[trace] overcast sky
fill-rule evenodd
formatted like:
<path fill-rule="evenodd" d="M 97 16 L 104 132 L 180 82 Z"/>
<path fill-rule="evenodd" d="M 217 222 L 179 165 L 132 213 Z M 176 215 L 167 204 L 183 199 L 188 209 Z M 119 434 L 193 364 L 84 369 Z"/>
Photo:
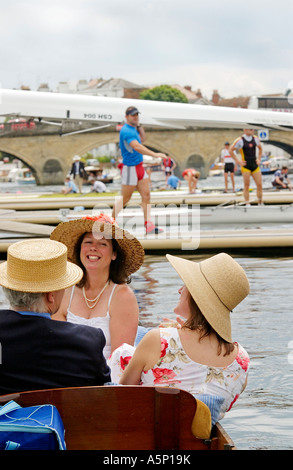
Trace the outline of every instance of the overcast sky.
<path fill-rule="evenodd" d="M 270 3 L 260 0 L 80 0 L 0 0 L 0 35 L 1 41 L 0 64 L 0 85 L 4 88 L 18 88 L 23 84 L 35 91 L 40 83 L 47 83 L 53 91 L 60 81 L 97 78 L 123 78 L 141 85 L 175 84 L 191 86 L 193 90 L 201 89 L 204 96 L 210 98 L 213 90 L 217 89 L 222 97 L 284 92 L 293 78 L 293 0 L 280 0 Z"/>

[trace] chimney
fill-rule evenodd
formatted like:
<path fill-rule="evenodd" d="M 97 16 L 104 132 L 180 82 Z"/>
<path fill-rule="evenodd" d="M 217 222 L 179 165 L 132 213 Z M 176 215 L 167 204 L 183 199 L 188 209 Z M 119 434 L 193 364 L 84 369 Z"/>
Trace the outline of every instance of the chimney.
<path fill-rule="evenodd" d="M 220 96 L 217 90 L 214 90 L 213 93 L 212 97 L 212 101 L 216 106 L 219 102 L 220 98 Z"/>
<path fill-rule="evenodd" d="M 196 96 L 199 98 L 202 98 L 202 94 L 200 89 L 199 88 L 196 92 Z"/>

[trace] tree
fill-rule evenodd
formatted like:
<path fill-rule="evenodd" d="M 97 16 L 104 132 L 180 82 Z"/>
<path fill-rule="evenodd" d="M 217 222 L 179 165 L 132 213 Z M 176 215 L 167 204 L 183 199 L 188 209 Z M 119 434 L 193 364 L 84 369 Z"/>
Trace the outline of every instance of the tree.
<path fill-rule="evenodd" d="M 168 85 L 161 85 L 151 89 L 145 90 L 141 92 L 139 98 L 145 100 L 164 101 L 173 102 L 188 103 L 186 96 L 181 92 L 175 88 Z"/>

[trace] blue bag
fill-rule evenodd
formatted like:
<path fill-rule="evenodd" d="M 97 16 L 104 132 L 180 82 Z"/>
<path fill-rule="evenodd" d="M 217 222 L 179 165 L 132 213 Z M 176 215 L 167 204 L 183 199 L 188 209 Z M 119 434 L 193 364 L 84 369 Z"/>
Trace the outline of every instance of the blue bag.
<path fill-rule="evenodd" d="M 63 423 L 57 408 L 48 404 L 21 408 L 15 401 L 11 401 L 0 407 L 0 450 L 66 450 L 66 445 L 64 439 L 64 428 Z"/>

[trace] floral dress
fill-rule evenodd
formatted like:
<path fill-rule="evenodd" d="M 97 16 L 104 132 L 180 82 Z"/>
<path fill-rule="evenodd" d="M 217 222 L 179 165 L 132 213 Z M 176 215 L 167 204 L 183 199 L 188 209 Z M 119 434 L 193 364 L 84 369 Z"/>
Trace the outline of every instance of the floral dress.
<path fill-rule="evenodd" d="M 160 328 L 161 346 L 161 355 L 159 360 L 155 366 L 151 369 L 142 373 L 140 384 L 146 386 L 155 385 L 173 387 L 183 389 L 194 395 L 206 395 L 222 397 L 219 419 L 231 408 L 243 390 L 246 380 L 248 372 L 250 360 L 248 354 L 242 346 L 236 343 L 238 349 L 238 353 L 236 359 L 232 363 L 225 367 L 212 367 L 198 363 L 190 359 L 183 349 L 177 328 Z M 111 373 L 112 381 L 118 381 L 131 358 L 134 352 L 135 347 L 124 344 L 112 353 L 109 362 L 111 369 Z"/>

